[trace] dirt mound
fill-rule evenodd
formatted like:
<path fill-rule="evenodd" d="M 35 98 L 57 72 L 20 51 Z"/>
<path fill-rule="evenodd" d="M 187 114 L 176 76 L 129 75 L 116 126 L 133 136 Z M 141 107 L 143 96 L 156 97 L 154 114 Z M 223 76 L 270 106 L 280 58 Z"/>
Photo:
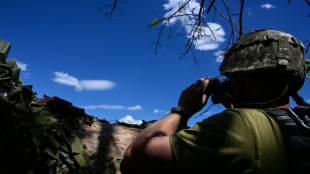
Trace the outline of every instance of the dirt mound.
<path fill-rule="evenodd" d="M 120 173 L 119 169 L 119 165 L 123 158 L 124 152 L 132 140 L 139 134 L 142 129 L 123 123 L 111 124 L 105 120 L 101 120 L 85 113 L 84 109 L 79 108 L 74 106 L 69 102 L 57 97 L 52 97 L 44 96 L 44 97 L 31 102 L 31 110 L 27 115 L 27 119 L 24 118 L 25 115 L 18 115 L 22 117 L 18 119 L 12 119 L 14 116 L 9 114 L 6 116 L 11 117 L 10 125 L 6 125 L 7 129 L 2 129 L 1 134 L 1 151 L 16 151 L 19 153 L 3 153 L 2 159 L 14 163 L 1 163 L 1 173 L 94 173 Z M 22 132 L 27 132 L 25 135 L 21 136 Z M 17 144 L 17 146 L 12 146 L 12 144 Z"/>

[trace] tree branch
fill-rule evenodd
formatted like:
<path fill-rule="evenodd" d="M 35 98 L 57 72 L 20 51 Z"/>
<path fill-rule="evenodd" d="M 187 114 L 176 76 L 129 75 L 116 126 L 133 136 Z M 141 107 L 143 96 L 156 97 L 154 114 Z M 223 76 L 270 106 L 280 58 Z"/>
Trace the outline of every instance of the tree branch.
<path fill-rule="evenodd" d="M 215 1 L 216 0 L 212 0 L 212 1 L 209 6 L 206 12 L 206 14 L 208 14 L 213 5 Z M 199 4 L 203 5 L 204 4 L 204 0 Z"/>
<path fill-rule="evenodd" d="M 228 5 L 227 5 L 225 0 L 223 0 L 223 3 L 226 8 L 229 18 L 229 19 L 228 23 L 229 22 L 231 26 L 231 34 L 233 42 L 233 44 L 235 39 L 234 34 L 235 36 L 234 31 L 234 25 L 232 21 L 231 15 Z"/>
<path fill-rule="evenodd" d="M 106 14 L 107 16 L 108 14 L 111 20 L 115 20 L 116 19 L 112 17 L 112 15 L 114 12 L 117 6 L 120 11 L 122 15 L 123 14 L 122 10 L 118 7 L 118 0 L 114 0 L 114 3 L 104 6 L 103 6 L 98 9 L 99 11 L 105 8 L 112 7 L 112 9 L 109 13 L 109 10 Z"/>
<path fill-rule="evenodd" d="M 310 46 L 310 39 L 307 40 L 302 43 L 306 44 L 308 41 L 307 49 L 306 47 L 305 53 L 306 55 Z"/>
<path fill-rule="evenodd" d="M 243 35 L 242 28 L 242 20 L 243 12 L 244 0 L 241 0 L 240 14 L 239 19 L 239 26 L 240 24 L 239 28 L 240 30 L 239 31 L 239 35 L 242 36 Z"/>
<path fill-rule="evenodd" d="M 213 7 L 217 13 L 219 13 L 224 19 L 230 23 L 231 22 L 233 21 L 231 20 L 230 22 L 230 19 L 229 19 L 220 11 L 215 7 Z M 235 30 L 239 31 L 238 27 L 236 27 L 232 22 L 233 25 L 232 25 L 235 29 Z M 231 14 L 230 18 L 232 16 Z M 211 0 L 209 0 L 209 1 L 210 1 Z M 228 6 L 228 8 L 229 8 L 229 7 Z"/>
<path fill-rule="evenodd" d="M 309 42 L 305 52 L 306 55 L 310 46 L 310 42 Z"/>
<path fill-rule="evenodd" d="M 240 6 L 239 13 L 230 7 L 226 2 L 226 0 L 222 0 L 222 4 L 226 8 L 226 12 L 222 13 L 215 5 L 215 0 L 209 0 L 209 4 L 204 17 L 205 4 L 206 2 L 205 0 L 201 0 L 198 5 L 194 7 L 192 5 L 196 3 L 189 3 L 193 0 L 184 0 L 175 11 L 170 11 L 169 14 L 160 17 L 153 20 L 151 25 L 145 26 L 149 28 L 155 27 L 159 30 L 157 38 L 153 43 L 155 43 L 155 56 L 158 50 L 158 46 L 161 46 L 160 40 L 161 40 L 164 28 L 167 27 L 169 31 L 168 39 L 173 36 L 171 25 L 175 23 L 186 26 L 186 32 L 176 35 L 184 35 L 188 38 L 184 46 L 184 52 L 178 57 L 181 59 L 191 52 L 194 61 L 199 68 L 199 65 L 195 55 L 195 49 L 199 47 L 198 42 L 202 38 L 206 37 L 213 41 L 217 39 L 216 34 L 217 34 L 216 29 L 212 29 L 209 25 L 209 23 L 205 21 L 210 12 L 213 7 L 215 11 L 213 15 L 213 22 L 216 22 L 215 17 L 217 13 L 222 17 L 230 24 L 231 30 L 229 38 L 227 42 L 227 46 L 225 50 L 227 50 L 231 44 L 235 43 L 238 37 L 243 36 L 243 29 L 252 31 L 247 28 L 243 26 L 243 16 L 244 6 L 245 0 L 239 0 Z M 110 19 L 113 19 L 113 14 L 115 13 L 116 7 L 122 15 L 123 13 L 119 6 L 119 0 L 110 0 L 114 1 L 109 4 L 101 7 L 98 10 L 109 8 L 112 9 L 105 14 L 109 15 Z M 305 53 L 310 49 L 310 39 L 303 44 L 307 45 Z M 310 8 L 310 0 L 305 0 L 305 1 Z M 237 21 L 237 16 L 239 20 L 238 22 L 234 22 L 234 20 Z M 287 0 L 289 4 L 292 0 Z M 161 26 L 157 26 L 160 22 Z M 209 32 L 205 32 L 206 29 Z"/>
<path fill-rule="evenodd" d="M 202 0 L 201 2 L 199 11 L 198 16 L 198 22 L 199 20 L 198 25 L 199 27 L 201 24 L 202 12 L 204 5 L 205 0 Z M 210 5 L 209 9 L 211 7 Z M 215 0 L 212 1 L 214 2 Z M 207 12 L 208 14 L 208 11 Z"/>

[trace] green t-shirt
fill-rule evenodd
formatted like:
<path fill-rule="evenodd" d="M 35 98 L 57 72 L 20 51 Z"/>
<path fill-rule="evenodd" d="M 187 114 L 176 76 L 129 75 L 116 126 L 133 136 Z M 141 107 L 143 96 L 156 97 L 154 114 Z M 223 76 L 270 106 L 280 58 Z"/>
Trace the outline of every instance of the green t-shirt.
<path fill-rule="evenodd" d="M 178 164 L 181 169 L 185 173 L 256 173 L 270 173 L 283 174 L 288 172 L 287 161 L 287 155 L 283 138 L 279 126 L 272 118 L 260 111 L 255 109 L 229 109 L 195 124 L 192 128 L 183 130 L 170 136 L 170 142 Z"/>

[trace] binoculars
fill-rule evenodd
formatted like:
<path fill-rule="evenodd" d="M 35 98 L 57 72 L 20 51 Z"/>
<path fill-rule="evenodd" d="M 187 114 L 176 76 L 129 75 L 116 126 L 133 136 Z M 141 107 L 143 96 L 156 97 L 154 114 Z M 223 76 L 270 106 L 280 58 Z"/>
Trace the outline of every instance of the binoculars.
<path fill-rule="evenodd" d="M 223 103 L 227 103 L 228 102 L 227 99 L 224 94 L 229 94 L 230 96 L 232 90 L 231 86 L 228 80 L 225 80 L 221 82 L 218 78 L 213 78 L 211 79 L 210 80 L 209 85 L 208 85 L 206 90 L 205 93 L 207 96 L 211 96 L 211 101 L 215 104 Z"/>

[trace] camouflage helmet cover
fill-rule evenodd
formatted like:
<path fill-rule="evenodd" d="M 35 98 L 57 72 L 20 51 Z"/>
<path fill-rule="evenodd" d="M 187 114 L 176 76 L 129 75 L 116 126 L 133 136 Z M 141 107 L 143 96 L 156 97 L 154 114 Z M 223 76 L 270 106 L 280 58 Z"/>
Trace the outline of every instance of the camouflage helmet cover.
<path fill-rule="evenodd" d="M 275 75 L 283 75 L 288 74 L 293 75 L 293 79 L 300 82 L 296 88 L 300 89 L 304 82 L 304 79 L 307 75 L 306 71 L 304 51 L 304 47 L 303 43 L 291 35 L 287 33 L 279 31 L 267 29 L 262 29 L 245 35 L 242 37 L 225 53 L 223 62 L 220 66 L 220 70 L 221 74 L 229 77 L 230 76 L 245 74 L 268 72 L 269 73 L 275 73 Z"/>

